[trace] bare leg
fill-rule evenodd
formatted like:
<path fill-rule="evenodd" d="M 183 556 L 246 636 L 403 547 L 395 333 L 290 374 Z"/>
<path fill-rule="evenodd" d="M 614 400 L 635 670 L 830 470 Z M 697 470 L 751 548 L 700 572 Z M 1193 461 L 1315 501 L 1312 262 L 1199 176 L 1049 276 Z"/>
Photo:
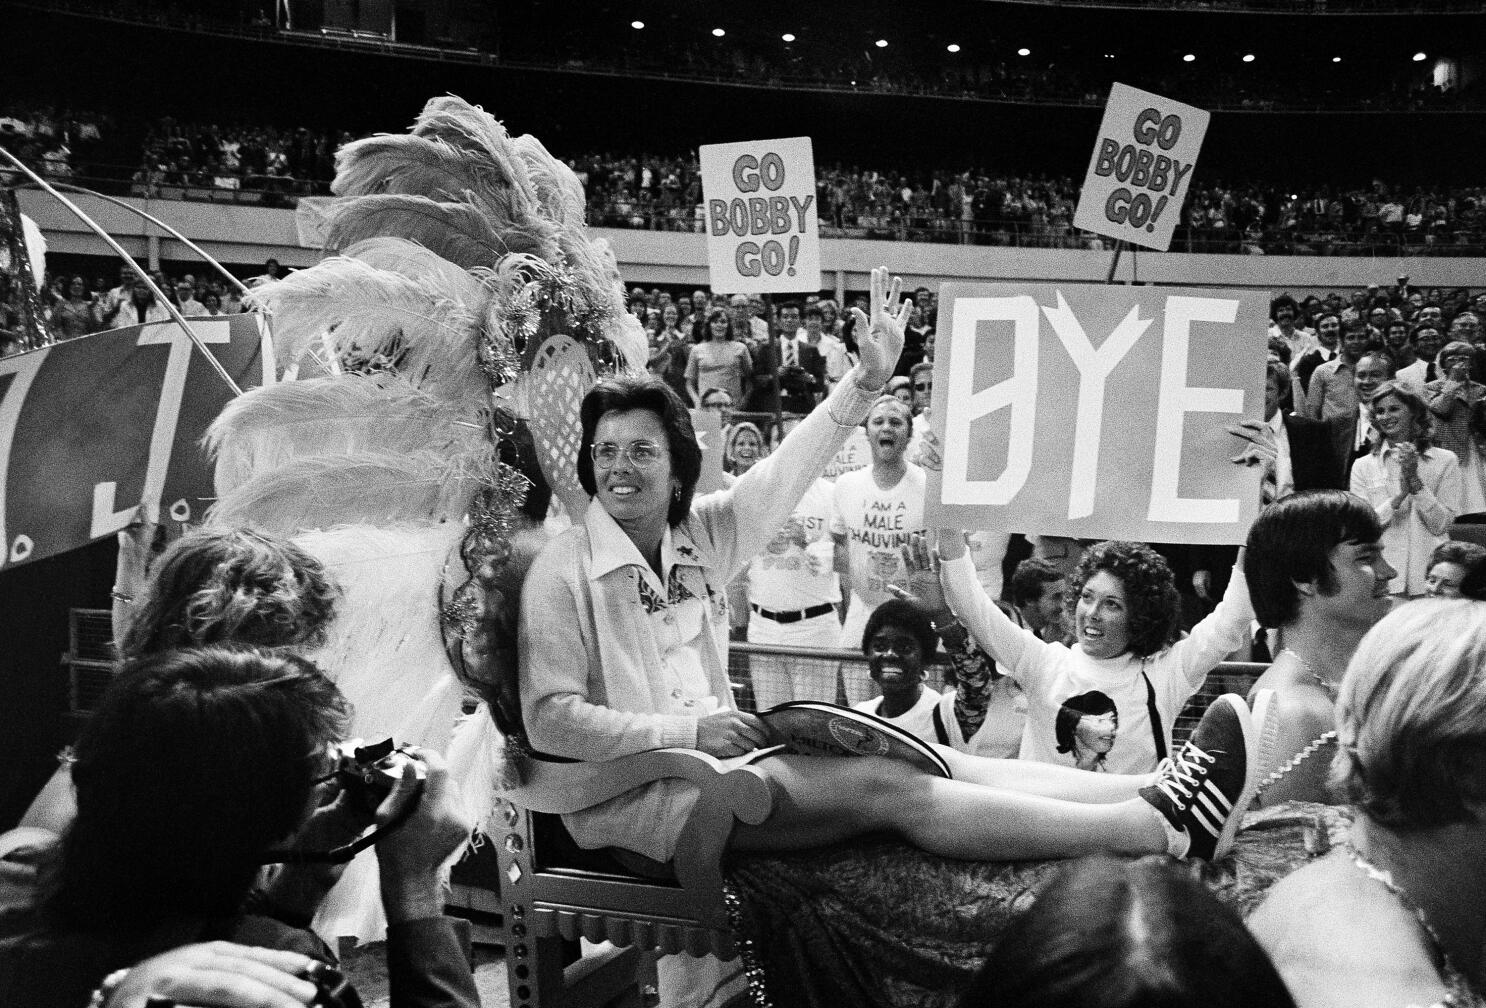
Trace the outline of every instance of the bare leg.
<path fill-rule="evenodd" d="M 933 746 L 948 762 L 955 780 L 1027 794 L 1078 802 L 1099 804 L 1122 802 L 1136 797 L 1137 789 L 1153 783 L 1155 774 L 1133 775 L 1097 773 L 1054 764 L 1010 759 L 994 759 L 969 755 L 943 745 Z"/>
<path fill-rule="evenodd" d="M 788 850 L 809 848 L 874 831 L 892 831 L 923 850 L 948 857 L 989 861 L 1076 857 L 1101 851 L 1134 855 L 1165 852 L 1169 846 L 1158 812 L 1139 798 L 1120 803 L 1083 804 L 1009 791 L 923 774 L 891 759 L 780 756 L 768 758 L 758 766 L 769 774 L 779 793 L 773 814 L 760 826 L 740 825 L 732 837 L 732 847 L 747 850 Z"/>

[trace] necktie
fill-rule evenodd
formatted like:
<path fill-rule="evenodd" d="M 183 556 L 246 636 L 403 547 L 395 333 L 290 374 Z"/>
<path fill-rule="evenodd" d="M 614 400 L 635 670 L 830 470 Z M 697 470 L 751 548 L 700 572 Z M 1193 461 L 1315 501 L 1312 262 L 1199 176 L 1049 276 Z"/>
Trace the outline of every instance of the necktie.
<path fill-rule="evenodd" d="M 795 366 L 797 362 L 797 351 L 795 343 L 792 339 L 785 342 L 785 365 L 791 367 Z"/>

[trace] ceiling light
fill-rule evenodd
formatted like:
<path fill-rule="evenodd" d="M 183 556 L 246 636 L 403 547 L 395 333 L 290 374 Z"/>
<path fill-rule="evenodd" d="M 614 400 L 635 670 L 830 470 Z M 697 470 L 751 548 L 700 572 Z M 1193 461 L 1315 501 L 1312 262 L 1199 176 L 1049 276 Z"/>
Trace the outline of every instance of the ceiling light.
<path fill-rule="evenodd" d="M 952 43 L 946 47 L 948 52 L 953 53 L 957 53 L 961 51 L 961 48 L 958 44 Z"/>
<path fill-rule="evenodd" d="M 1017 54 L 1024 57 L 1031 55 L 1031 50 L 1025 47 L 1017 50 Z"/>
<path fill-rule="evenodd" d="M 875 41 L 875 46 L 879 48 L 886 48 L 888 44 L 887 40 L 883 39 L 879 39 Z"/>
<path fill-rule="evenodd" d="M 1421 51 L 1414 54 L 1412 58 L 1414 62 L 1421 62 L 1427 59 L 1427 54 Z"/>
<path fill-rule="evenodd" d="M 1331 61 L 1333 63 L 1340 63 L 1343 59 L 1339 56 L 1334 56 Z"/>
<path fill-rule="evenodd" d="M 1251 54 L 1245 54 L 1242 58 L 1243 63 L 1251 63 L 1255 61 L 1255 55 Z"/>
<path fill-rule="evenodd" d="M 1196 58 L 1194 54 L 1188 53 L 1182 57 L 1183 62 L 1189 63 L 1195 61 Z"/>
<path fill-rule="evenodd" d="M 783 41 L 787 43 L 791 43 L 796 40 L 796 36 L 791 33 L 786 33 L 781 36 Z"/>
<path fill-rule="evenodd" d="M 715 37 L 720 38 L 724 37 L 726 33 L 723 28 L 718 27 L 712 30 L 712 35 Z"/>
<path fill-rule="evenodd" d="M 631 28 L 638 30 L 643 29 L 645 26 L 644 22 L 639 20 L 631 21 Z"/>

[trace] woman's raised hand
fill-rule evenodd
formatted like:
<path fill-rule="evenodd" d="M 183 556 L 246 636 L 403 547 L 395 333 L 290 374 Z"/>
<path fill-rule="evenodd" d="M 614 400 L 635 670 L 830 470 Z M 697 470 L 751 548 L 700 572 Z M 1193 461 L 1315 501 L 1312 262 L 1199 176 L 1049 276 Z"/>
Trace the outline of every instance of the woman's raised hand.
<path fill-rule="evenodd" d="M 902 280 L 896 277 L 890 278 L 885 266 L 872 270 L 870 286 L 870 318 L 858 308 L 852 307 L 862 372 L 857 382 L 864 388 L 879 389 L 883 387 L 891 376 L 901 354 L 912 300 L 901 300 Z"/>

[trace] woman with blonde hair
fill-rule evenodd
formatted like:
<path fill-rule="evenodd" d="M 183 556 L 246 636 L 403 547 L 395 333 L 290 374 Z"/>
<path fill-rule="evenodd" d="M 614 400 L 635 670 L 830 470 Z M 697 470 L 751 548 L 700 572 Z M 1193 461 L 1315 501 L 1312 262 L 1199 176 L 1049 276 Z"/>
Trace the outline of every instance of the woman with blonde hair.
<path fill-rule="evenodd" d="M 1341 685 L 1337 707 L 1338 751 L 1332 766 L 1333 784 L 1352 804 L 1357 816 L 1345 844 L 1280 882 L 1248 922 L 1302 1008 L 1486 1004 L 1486 716 L 1486 608 L 1472 600 L 1428 600 L 1401 607 L 1379 622 L 1363 639 Z"/>
<path fill-rule="evenodd" d="M 1447 538 L 1450 522 L 1459 514 L 1462 494 L 1460 465 L 1455 452 L 1434 445 L 1429 411 L 1423 399 L 1407 385 L 1388 380 L 1379 386 L 1372 397 L 1369 409 L 1372 425 L 1379 435 L 1371 451 L 1354 462 L 1350 479 L 1350 490 L 1370 503 L 1383 529 L 1382 547 L 1399 574 L 1390 585 L 1393 595 L 1413 598 L 1426 595 L 1430 555 Z"/>

